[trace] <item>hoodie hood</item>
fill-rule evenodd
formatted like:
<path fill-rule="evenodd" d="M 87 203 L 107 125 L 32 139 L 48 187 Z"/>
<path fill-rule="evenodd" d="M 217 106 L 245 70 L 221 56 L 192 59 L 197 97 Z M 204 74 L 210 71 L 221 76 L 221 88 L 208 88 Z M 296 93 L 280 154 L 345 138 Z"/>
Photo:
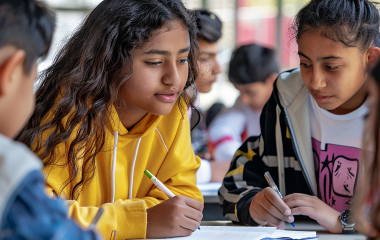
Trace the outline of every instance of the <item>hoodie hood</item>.
<path fill-rule="evenodd" d="M 291 71 L 281 73 L 276 80 L 274 88 L 278 95 L 279 100 L 278 104 L 283 108 L 288 126 L 289 132 L 293 141 L 294 149 L 302 167 L 305 178 L 308 183 L 310 190 L 317 196 L 317 186 L 315 174 L 314 162 L 312 154 L 311 135 L 308 102 L 308 97 L 309 93 L 303 81 L 300 70 L 296 69 Z M 285 185 L 284 182 L 283 173 L 278 176 L 280 176 L 280 187 Z M 281 164 L 279 162 L 279 173 Z"/>
<path fill-rule="evenodd" d="M 114 106 L 112 106 L 111 111 L 110 119 L 110 123 L 107 127 L 110 132 L 113 133 L 114 131 L 118 131 L 119 135 L 123 137 L 123 138 L 132 139 L 136 139 L 145 137 L 147 135 L 153 131 L 154 131 L 157 126 L 160 122 L 163 116 L 159 116 L 148 113 L 133 127 L 131 131 L 128 131 L 124 126 L 120 120 L 119 116 Z"/>

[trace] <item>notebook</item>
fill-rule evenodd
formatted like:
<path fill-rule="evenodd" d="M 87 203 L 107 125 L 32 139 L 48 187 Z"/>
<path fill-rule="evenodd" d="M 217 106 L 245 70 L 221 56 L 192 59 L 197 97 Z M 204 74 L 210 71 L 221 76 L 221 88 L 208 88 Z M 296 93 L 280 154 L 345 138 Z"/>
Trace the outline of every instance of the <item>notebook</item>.
<path fill-rule="evenodd" d="M 281 238 L 281 240 L 296 239 L 318 239 L 316 232 L 310 231 L 296 231 L 278 230 L 274 227 L 239 227 L 217 226 L 202 226 L 200 230 L 196 230 L 191 236 L 185 237 L 169 238 L 172 240 L 230 240 L 268 240 L 277 239 Z"/>

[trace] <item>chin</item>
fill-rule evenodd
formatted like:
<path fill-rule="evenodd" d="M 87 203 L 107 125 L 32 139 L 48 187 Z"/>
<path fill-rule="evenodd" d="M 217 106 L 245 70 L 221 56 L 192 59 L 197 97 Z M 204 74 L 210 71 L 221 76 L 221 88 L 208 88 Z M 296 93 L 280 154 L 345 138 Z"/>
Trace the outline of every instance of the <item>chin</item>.
<path fill-rule="evenodd" d="M 318 104 L 319 107 L 325 110 L 329 111 L 333 111 L 340 107 L 342 105 L 337 104 L 333 104 L 329 103 L 330 104 Z"/>
<path fill-rule="evenodd" d="M 151 111 L 147 111 L 154 115 L 160 116 L 161 115 L 166 115 L 170 113 L 173 109 L 175 107 L 177 107 L 177 102 L 173 103 L 175 104 L 170 104 L 170 106 L 166 106 L 160 107 L 162 106 L 152 109 L 149 110 Z"/>
<path fill-rule="evenodd" d="M 201 93 L 207 93 L 211 91 L 212 87 L 212 83 L 208 84 L 205 84 L 198 87 L 197 85 L 197 89 L 200 94 Z"/>

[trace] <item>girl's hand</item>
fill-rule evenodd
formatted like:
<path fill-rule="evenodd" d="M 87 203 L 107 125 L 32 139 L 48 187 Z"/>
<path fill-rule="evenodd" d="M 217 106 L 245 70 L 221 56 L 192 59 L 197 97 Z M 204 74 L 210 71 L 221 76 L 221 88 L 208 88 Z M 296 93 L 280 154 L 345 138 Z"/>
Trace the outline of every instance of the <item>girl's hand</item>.
<path fill-rule="evenodd" d="M 193 199 L 183 196 L 176 196 L 148 209 L 147 210 L 147 231 L 146 238 L 160 238 L 177 237 L 188 236 L 200 226 L 200 222 L 203 217 L 202 210 L 203 212 L 203 204 Z"/>
<path fill-rule="evenodd" d="M 316 221 L 322 226 L 332 233 L 342 233 L 342 225 L 339 217 L 341 213 L 332 208 L 325 203 L 317 197 L 304 194 L 294 193 L 296 194 L 290 194 L 283 198 L 284 201 L 288 206 L 291 210 L 293 215 L 303 215 L 308 216 Z"/>
<path fill-rule="evenodd" d="M 281 228 L 285 228 L 285 221 L 290 223 L 294 221 L 294 217 L 291 214 L 291 210 L 284 202 L 274 190 L 269 187 L 267 187 L 260 192 L 253 198 L 251 202 L 249 211 L 251 216 L 254 221 L 260 225 L 267 226 L 273 226 Z"/>

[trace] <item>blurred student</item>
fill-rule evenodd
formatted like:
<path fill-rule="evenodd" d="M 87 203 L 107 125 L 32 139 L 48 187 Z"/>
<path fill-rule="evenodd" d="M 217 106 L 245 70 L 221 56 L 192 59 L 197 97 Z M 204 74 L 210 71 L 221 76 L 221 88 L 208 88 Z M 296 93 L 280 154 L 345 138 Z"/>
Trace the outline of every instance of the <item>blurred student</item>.
<path fill-rule="evenodd" d="M 261 136 L 249 138 L 238 150 L 231 165 L 230 171 L 226 176 L 219 192 L 223 199 L 224 214 L 236 221 L 246 224 L 253 224 L 276 226 L 284 226 L 285 222 L 293 222 L 296 215 L 308 216 L 332 233 L 352 233 L 356 229 L 342 219 L 347 219 L 358 176 L 365 120 L 368 111 L 368 77 L 367 68 L 375 64 L 380 54 L 380 43 L 379 34 L 380 16 L 375 4 L 367 0 L 312 0 L 297 13 L 294 27 L 300 61 L 300 69 L 288 71 L 280 74 L 275 82 L 273 92 L 260 117 Z M 284 197 L 282 200 L 273 189 L 268 187 L 264 177 L 265 171 L 269 171 Z"/>
<path fill-rule="evenodd" d="M 279 69 L 274 50 L 255 44 L 250 44 L 239 47 L 234 53 L 230 62 L 229 71 L 229 79 L 240 93 L 233 107 L 224 110 L 213 122 L 209 128 L 209 135 L 215 160 L 221 162 L 230 162 L 236 151 L 249 136 L 259 136 L 261 132 L 260 129 L 260 117 L 262 109 L 272 93 L 273 88 L 273 84 L 279 72 Z"/>
<path fill-rule="evenodd" d="M 36 94 L 37 100 L 36 109 L 29 123 L 17 139 L 29 145 L 44 162 L 49 194 L 68 199 L 70 215 L 85 226 L 89 225 L 101 205 L 105 213 L 97 226 L 104 236 L 110 236 L 112 230 L 117 230 L 117 239 L 142 238 L 159 238 L 187 236 L 197 229 L 202 218 L 203 198 L 196 184 L 196 172 L 200 164 L 191 147 L 190 126 L 186 112 L 192 99 L 185 90 L 192 86 L 197 75 L 196 60 L 197 53 L 196 26 L 193 12 L 185 8 L 181 0 L 103 0 L 90 14 L 58 54 L 53 65 L 45 71 Z M 163 182 L 176 196 L 170 199 L 143 174 L 146 169 Z"/>
<path fill-rule="evenodd" d="M 207 93 L 211 91 L 212 86 L 217 80 L 218 75 L 223 71 L 217 60 L 217 56 L 220 50 L 220 43 L 219 41 L 222 36 L 222 23 L 217 15 L 205 9 L 195 10 L 197 21 L 198 33 L 197 37 L 199 42 L 200 54 L 198 62 L 199 74 L 195 82 L 198 92 L 203 93 Z M 207 128 L 204 117 L 205 115 L 198 106 L 200 100 L 198 95 L 196 100 L 193 104 L 196 110 L 192 109 L 191 120 L 191 126 L 194 126 L 191 131 L 192 146 L 196 155 L 198 155 L 201 159 L 201 165 L 197 173 L 197 183 L 221 182 L 230 164 L 219 164 L 213 160 L 208 148 L 208 135 Z"/>
<path fill-rule="evenodd" d="M 360 182 L 356 185 L 357 193 L 353 201 L 354 205 L 353 210 L 353 218 L 349 219 L 351 221 L 356 223 L 356 228 L 359 232 L 368 236 L 368 240 L 380 240 L 380 222 L 379 218 L 380 214 L 380 146 L 380 62 L 371 71 L 369 78 L 369 94 L 368 105 L 370 112 L 366 120 L 366 129 L 363 141 L 363 150 L 367 150 L 363 152 L 361 162 L 363 163 L 359 171 Z"/>
<path fill-rule="evenodd" d="M 48 52 L 53 35 L 55 18 L 53 13 L 42 3 L 32 0 L 0 0 L 0 7 L 0 135 L 0 239 L 98 239 L 94 232 L 84 231 L 71 220 L 67 219 L 67 209 L 62 200 L 52 200 L 45 195 L 45 179 L 42 173 L 42 163 L 26 146 L 12 140 L 20 131 L 27 122 L 33 111 L 35 103 L 33 92 L 33 86 L 37 71 L 37 59 L 45 56 Z"/>

